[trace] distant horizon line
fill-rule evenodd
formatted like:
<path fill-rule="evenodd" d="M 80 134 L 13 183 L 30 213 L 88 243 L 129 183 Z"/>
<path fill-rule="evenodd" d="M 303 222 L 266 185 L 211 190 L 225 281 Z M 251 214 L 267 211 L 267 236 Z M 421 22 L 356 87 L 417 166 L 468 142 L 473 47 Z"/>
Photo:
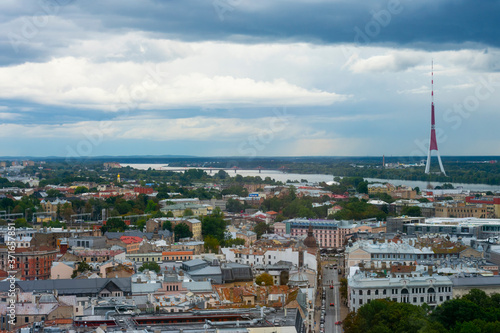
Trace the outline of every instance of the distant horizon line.
<path fill-rule="evenodd" d="M 296 156 L 290 155 L 281 155 L 259 156 L 252 157 L 242 156 L 219 156 L 215 155 L 211 156 L 191 155 L 105 155 L 93 156 L 71 157 L 70 158 L 62 156 L 41 156 L 20 155 L 16 156 L 0 156 L 0 160 L 12 160 L 27 159 L 40 160 L 47 159 L 70 160 L 88 160 L 117 158 L 135 158 L 139 159 L 146 158 L 209 158 L 213 159 L 217 158 L 224 159 L 245 159 L 252 160 L 259 159 L 282 158 L 290 159 L 291 158 L 384 158 L 421 158 L 425 160 L 427 156 L 397 155 L 320 155 L 300 155 Z M 461 158 L 500 158 L 500 155 L 443 155 L 442 158 L 452 158 L 456 157 Z"/>

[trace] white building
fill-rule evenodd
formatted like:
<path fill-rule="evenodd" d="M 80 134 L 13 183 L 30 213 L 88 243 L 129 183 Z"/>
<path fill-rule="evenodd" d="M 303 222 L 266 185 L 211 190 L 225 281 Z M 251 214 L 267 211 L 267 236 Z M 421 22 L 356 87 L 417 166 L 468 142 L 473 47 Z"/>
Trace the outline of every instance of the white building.
<path fill-rule="evenodd" d="M 352 311 L 358 310 L 362 305 L 366 304 L 375 299 L 388 299 L 397 302 L 408 303 L 419 306 L 425 303 L 432 307 L 439 305 L 453 297 L 453 284 L 449 277 L 443 276 L 402 276 L 382 278 L 368 277 L 364 272 L 359 272 L 348 280 L 349 309 Z"/>
<path fill-rule="evenodd" d="M 222 248 L 221 252 L 225 255 L 228 262 L 234 262 L 253 266 L 256 265 L 272 265 L 277 263 L 280 261 L 286 261 L 291 262 L 294 266 L 298 267 L 302 266 L 317 271 L 317 263 L 316 256 L 304 250 L 299 251 L 291 248 L 281 249 L 257 249 L 237 247 L 238 248 Z"/>

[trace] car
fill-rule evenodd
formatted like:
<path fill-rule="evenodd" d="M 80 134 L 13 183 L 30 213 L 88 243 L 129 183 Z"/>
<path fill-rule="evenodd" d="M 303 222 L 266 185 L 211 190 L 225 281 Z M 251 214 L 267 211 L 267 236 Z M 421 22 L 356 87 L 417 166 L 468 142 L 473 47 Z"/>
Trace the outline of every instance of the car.
<path fill-rule="evenodd" d="M 330 285 L 330 289 L 333 289 L 333 285 Z"/>
<path fill-rule="evenodd" d="M 343 323 L 341 321 L 337 321 L 336 320 L 335 325 L 340 325 Z"/>
<path fill-rule="evenodd" d="M 331 304 L 330 302 L 330 306 L 334 306 L 334 305 L 333 301 Z"/>

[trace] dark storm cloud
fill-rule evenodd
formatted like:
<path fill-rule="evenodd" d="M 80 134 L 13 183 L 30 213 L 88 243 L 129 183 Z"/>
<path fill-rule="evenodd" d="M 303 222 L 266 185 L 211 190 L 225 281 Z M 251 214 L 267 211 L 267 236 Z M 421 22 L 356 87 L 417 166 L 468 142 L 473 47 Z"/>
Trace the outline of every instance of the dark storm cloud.
<path fill-rule="evenodd" d="M 459 1 L 397 0 L 379 1 L 351 0 L 347 1 L 231 0 L 133 1 L 112 0 L 108 1 L 81 1 L 46 0 L 39 2 L 8 2 L 0 16 L 4 23 L 0 38 L 0 65 L 20 63 L 30 60 L 45 61 L 50 58 L 51 54 L 95 33 L 124 33 L 130 31 L 146 31 L 159 38 L 172 38 L 187 41 L 216 40 L 247 43 L 260 42 L 304 42 L 322 44 L 351 43 L 363 45 L 376 45 L 380 44 L 430 50 L 457 49 L 466 45 L 480 47 L 500 45 L 498 15 L 500 2 L 492 0 L 472 1 Z M 37 25 L 36 16 L 52 14 L 47 23 Z M 26 39 L 25 32 L 28 25 L 35 26 L 37 31 Z M 69 20 L 71 25 L 62 24 L 61 20 Z"/>
<path fill-rule="evenodd" d="M 499 1 L 488 0 L 476 2 L 470 1 L 415 1 L 407 0 L 373 1 L 356 0 L 342 1 L 292 1 L 288 0 L 268 1 L 226 0 L 204 1 L 199 0 L 139 2 L 125 4 L 123 1 L 116 0 L 98 4 L 94 2 L 79 2 L 80 9 L 101 17 L 102 25 L 114 29 L 125 29 L 132 28 L 166 34 L 182 39 L 205 40 L 246 39 L 251 42 L 255 37 L 259 40 L 292 40 L 322 43 L 335 43 L 356 42 L 357 28 L 373 42 L 403 44 L 424 43 L 435 44 L 446 43 L 459 44 L 470 42 L 498 46 L 500 42 L 497 36 L 500 31 L 497 14 L 500 9 Z M 364 42 L 361 36 L 359 42 Z"/>

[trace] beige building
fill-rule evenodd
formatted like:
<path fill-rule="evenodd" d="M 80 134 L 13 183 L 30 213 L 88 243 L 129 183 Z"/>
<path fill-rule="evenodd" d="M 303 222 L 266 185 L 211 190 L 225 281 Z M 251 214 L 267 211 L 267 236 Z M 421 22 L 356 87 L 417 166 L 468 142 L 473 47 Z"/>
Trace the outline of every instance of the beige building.
<path fill-rule="evenodd" d="M 73 272 L 77 267 L 77 265 L 73 262 L 53 262 L 51 268 L 50 279 L 71 279 L 72 277 Z"/>
<path fill-rule="evenodd" d="M 448 217 L 465 218 L 469 217 L 480 218 L 487 218 L 487 214 L 488 214 L 486 206 L 481 204 L 475 205 L 467 205 L 464 203 L 456 203 L 452 204 L 444 203 L 435 203 L 435 217 Z"/>

